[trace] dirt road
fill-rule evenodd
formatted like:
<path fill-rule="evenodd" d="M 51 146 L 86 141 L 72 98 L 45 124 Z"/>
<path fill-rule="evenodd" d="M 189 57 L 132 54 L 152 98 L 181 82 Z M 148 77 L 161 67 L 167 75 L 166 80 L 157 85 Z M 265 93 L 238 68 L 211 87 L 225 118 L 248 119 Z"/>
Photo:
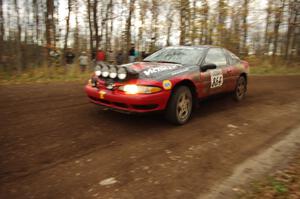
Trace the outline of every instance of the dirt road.
<path fill-rule="evenodd" d="M 287 132 L 300 124 L 300 76 L 290 76 L 288 77 L 251 77 L 247 99 L 240 103 L 236 103 L 228 96 L 221 96 L 201 103 L 193 118 L 187 125 L 176 127 L 169 124 L 159 115 L 134 116 L 102 111 L 94 105 L 89 103 L 83 92 L 83 84 L 69 83 L 60 83 L 10 86 L 0 87 L 0 198 L 120 198 L 124 199 L 139 198 L 155 199 L 170 198 L 190 199 L 197 198 L 208 191 L 212 187 L 231 174 L 235 166 L 281 139 Z"/>

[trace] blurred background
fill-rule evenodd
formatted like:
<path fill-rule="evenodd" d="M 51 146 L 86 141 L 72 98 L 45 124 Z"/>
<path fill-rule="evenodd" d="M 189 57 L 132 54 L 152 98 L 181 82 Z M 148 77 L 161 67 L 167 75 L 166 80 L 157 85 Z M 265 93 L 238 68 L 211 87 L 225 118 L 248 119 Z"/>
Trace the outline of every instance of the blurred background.
<path fill-rule="evenodd" d="M 135 60 L 141 60 L 146 56 L 165 46 L 174 45 L 200 45 L 204 44 L 221 46 L 230 50 L 242 58 L 250 62 L 253 74 L 300 74 L 300 0 L 166 0 L 162 1 L 156 0 L 0 0 L 0 83 L 4 84 L 30 81 L 79 80 L 87 79 L 88 75 L 93 68 L 94 61 L 100 58 L 108 62 L 117 64 L 129 62 L 130 49 L 135 48 Z"/>

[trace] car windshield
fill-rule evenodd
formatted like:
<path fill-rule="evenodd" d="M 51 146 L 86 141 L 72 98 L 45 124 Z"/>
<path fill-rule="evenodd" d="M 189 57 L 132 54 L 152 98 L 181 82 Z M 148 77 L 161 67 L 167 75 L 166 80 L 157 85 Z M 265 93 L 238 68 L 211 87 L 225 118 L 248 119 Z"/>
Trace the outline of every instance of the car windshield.
<path fill-rule="evenodd" d="M 144 61 L 159 62 L 173 63 L 177 63 L 185 65 L 185 64 L 190 65 L 194 65 L 198 64 L 200 59 L 204 54 L 204 48 L 183 47 L 172 47 L 170 48 L 165 48 L 156 52 L 144 59 Z"/>

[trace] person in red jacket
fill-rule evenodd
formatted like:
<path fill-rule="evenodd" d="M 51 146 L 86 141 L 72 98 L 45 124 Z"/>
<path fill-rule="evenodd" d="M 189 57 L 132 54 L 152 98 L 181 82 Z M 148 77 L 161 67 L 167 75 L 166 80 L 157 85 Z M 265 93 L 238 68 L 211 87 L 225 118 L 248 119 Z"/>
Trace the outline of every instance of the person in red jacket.
<path fill-rule="evenodd" d="M 105 60 L 105 52 L 101 49 L 100 48 L 97 52 L 96 57 L 96 61 L 97 63 L 102 62 L 106 61 Z"/>

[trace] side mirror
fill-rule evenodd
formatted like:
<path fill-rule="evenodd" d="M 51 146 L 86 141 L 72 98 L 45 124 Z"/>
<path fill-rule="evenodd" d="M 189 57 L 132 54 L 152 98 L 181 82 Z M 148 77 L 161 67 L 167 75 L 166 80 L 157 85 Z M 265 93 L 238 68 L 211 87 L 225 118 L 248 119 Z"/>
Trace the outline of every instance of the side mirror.
<path fill-rule="evenodd" d="M 217 65 L 215 64 L 204 64 L 206 65 L 202 65 L 200 68 L 200 71 L 203 72 L 204 72 L 210 69 L 216 69 L 217 67 Z"/>

